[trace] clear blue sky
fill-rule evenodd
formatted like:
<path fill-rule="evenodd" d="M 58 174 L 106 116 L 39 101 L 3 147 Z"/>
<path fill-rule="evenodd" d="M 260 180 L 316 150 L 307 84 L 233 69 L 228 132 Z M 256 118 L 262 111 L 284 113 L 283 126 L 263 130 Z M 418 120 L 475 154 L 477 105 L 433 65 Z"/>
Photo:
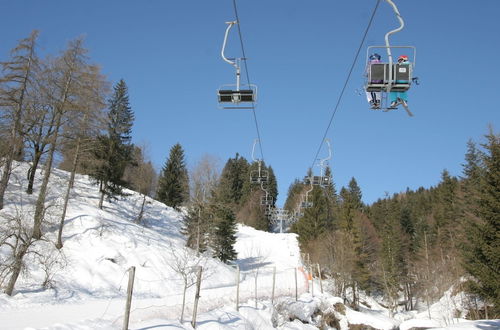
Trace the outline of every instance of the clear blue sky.
<path fill-rule="evenodd" d="M 192 166 L 204 154 L 217 155 L 222 165 L 237 152 L 250 160 L 253 141 L 257 136 L 253 115 L 250 111 L 225 111 L 217 109 L 215 93 L 219 86 L 234 81 L 233 69 L 219 57 L 226 21 L 235 20 L 232 0 L 142 0 L 93 0 L 79 1 L 1 0 L 0 5 L 0 59 L 6 59 L 9 50 L 34 29 L 40 29 L 40 54 L 55 54 L 64 49 L 69 40 L 84 34 L 92 62 L 100 65 L 113 84 L 123 77 L 129 87 L 130 99 L 136 118 L 133 133 L 135 144 L 148 144 L 151 158 L 158 169 L 163 165 L 173 144 L 179 142 L 185 150 L 188 165 Z M 480 141 L 491 123 L 499 131 L 500 117 L 498 101 L 500 70 L 499 64 L 500 0 L 459 1 L 455 0 L 395 0 L 406 23 L 405 29 L 391 37 L 392 45 L 411 45 L 417 47 L 416 74 L 422 83 L 409 91 L 409 103 L 415 117 L 409 118 L 403 110 L 386 113 L 369 111 L 364 96 L 356 93 L 362 86 L 366 46 L 383 44 L 385 32 L 399 25 L 389 5 L 382 0 L 342 102 L 327 136 L 332 141 L 333 157 L 330 162 L 337 187 L 345 186 L 352 177 L 356 178 L 362 190 L 365 202 L 370 203 L 381 197 L 410 188 L 429 187 L 438 183 L 443 169 L 448 169 L 452 175 L 460 175 L 468 138 Z M 279 206 L 284 203 L 289 185 L 294 179 L 303 177 L 313 162 L 376 0 L 333 1 L 329 0 L 237 0 L 237 4 L 250 78 L 259 87 L 259 100 L 256 111 L 265 162 L 273 167 L 279 183 Z M 239 41 L 233 33 L 228 45 L 227 56 L 241 56 Z"/>

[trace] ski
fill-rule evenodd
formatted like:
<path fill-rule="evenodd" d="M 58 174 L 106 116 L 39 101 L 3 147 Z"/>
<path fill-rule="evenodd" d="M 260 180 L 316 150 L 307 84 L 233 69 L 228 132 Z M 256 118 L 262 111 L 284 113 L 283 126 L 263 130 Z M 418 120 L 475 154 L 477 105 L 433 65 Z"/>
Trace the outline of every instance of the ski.
<path fill-rule="evenodd" d="M 409 116 L 412 117 L 414 116 L 410 110 L 408 106 L 405 102 L 403 102 L 399 103 L 403 106 Z"/>

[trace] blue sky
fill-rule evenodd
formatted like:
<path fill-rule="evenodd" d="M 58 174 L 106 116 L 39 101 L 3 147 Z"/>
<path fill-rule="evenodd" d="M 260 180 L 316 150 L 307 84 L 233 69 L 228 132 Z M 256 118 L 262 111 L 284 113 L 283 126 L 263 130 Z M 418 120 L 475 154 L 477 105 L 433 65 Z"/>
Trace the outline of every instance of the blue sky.
<path fill-rule="evenodd" d="M 234 70 L 219 57 L 226 21 L 235 20 L 232 0 L 135 1 L 125 0 L 51 0 L 1 0 L 0 59 L 6 59 L 10 49 L 34 29 L 40 29 L 40 54 L 55 54 L 64 49 L 68 41 L 83 35 L 93 63 L 101 65 L 103 72 L 113 84 L 123 77 L 129 87 L 130 101 L 136 117 L 133 133 L 135 143 L 148 145 L 150 157 L 158 169 L 163 165 L 172 146 L 178 142 L 185 148 L 187 164 L 192 167 L 205 153 L 218 157 L 222 165 L 237 153 L 250 160 L 253 141 L 257 136 L 253 113 L 249 111 L 218 110 L 216 102 L 216 91 L 220 85 L 234 82 Z M 461 1 L 451 0 L 395 1 L 407 26 L 391 38 L 391 45 L 409 45 L 417 47 L 416 75 L 421 83 L 409 91 L 409 104 L 416 117 L 409 118 L 403 110 L 384 113 L 369 110 L 364 96 L 357 93 L 362 87 L 367 45 L 383 45 L 385 33 L 399 25 L 391 8 L 385 1 L 381 2 L 349 84 L 327 135 L 332 144 L 333 156 L 330 163 L 338 190 L 354 176 L 362 189 L 364 202 L 370 203 L 384 196 L 410 188 L 429 187 L 438 183 L 443 169 L 448 169 L 452 175 L 460 175 L 468 139 L 481 142 L 491 123 L 498 133 L 500 118 L 498 102 L 500 43 L 495 35 L 500 31 L 500 0 Z M 250 79 L 259 89 L 256 114 L 265 162 L 273 167 L 279 183 L 279 205 L 283 205 L 289 185 L 297 178 L 302 178 L 314 160 L 376 0 L 333 1 L 329 0 L 236 0 Z M 227 56 L 242 56 L 239 41 L 233 29 L 227 48 Z M 327 156 L 327 149 L 322 149 L 320 157 Z"/>

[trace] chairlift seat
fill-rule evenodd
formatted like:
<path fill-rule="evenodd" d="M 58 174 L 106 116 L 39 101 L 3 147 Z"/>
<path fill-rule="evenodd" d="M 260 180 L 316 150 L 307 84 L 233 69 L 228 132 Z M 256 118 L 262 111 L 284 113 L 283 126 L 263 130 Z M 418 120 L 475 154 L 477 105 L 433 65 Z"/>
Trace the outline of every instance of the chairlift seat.
<path fill-rule="evenodd" d="M 250 182 L 253 183 L 267 183 L 268 181 L 268 175 L 267 171 L 260 171 L 260 174 L 258 170 L 255 170 L 251 172 L 250 177 Z"/>
<path fill-rule="evenodd" d="M 261 199 L 261 205 L 272 206 L 273 204 L 273 197 L 271 196 L 262 196 Z"/>
<path fill-rule="evenodd" d="M 311 208 L 313 206 L 313 202 L 302 202 L 301 204 L 301 208 Z"/>
<path fill-rule="evenodd" d="M 407 91 L 410 87 L 412 75 L 412 71 L 411 64 L 393 64 L 392 79 L 389 79 L 389 63 L 375 63 L 370 65 L 366 90 L 368 92 L 387 92 L 388 90 L 396 92 L 400 92 Z"/>
<path fill-rule="evenodd" d="M 247 89 L 243 90 L 218 90 L 218 99 L 220 103 L 230 103 L 251 102 L 255 102 L 255 95 L 254 90 L 250 89 Z"/>

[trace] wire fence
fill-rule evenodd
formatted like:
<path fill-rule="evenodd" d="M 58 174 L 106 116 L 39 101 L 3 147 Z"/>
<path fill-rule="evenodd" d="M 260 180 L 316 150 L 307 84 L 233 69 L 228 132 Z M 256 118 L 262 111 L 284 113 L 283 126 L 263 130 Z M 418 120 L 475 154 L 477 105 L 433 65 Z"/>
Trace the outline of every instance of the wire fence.
<path fill-rule="evenodd" d="M 241 271 L 238 266 L 233 266 L 232 279 L 209 276 L 199 276 L 199 282 L 186 281 L 182 276 L 176 277 L 151 279 L 145 274 L 133 267 L 126 271 L 117 286 L 116 295 L 108 299 L 100 319 L 110 319 L 114 325 L 123 324 L 123 329 L 127 329 L 129 320 L 132 323 L 144 320 L 157 318 L 190 322 L 195 328 L 197 313 L 204 313 L 225 306 L 232 306 L 237 310 L 243 305 L 258 308 L 259 303 L 266 301 L 274 301 L 281 297 L 293 297 L 297 299 L 302 293 L 311 292 L 312 286 L 312 277 L 304 268 L 300 267 L 293 268 L 259 267 L 248 270 Z M 193 270 L 193 274 L 202 273 L 204 269 L 200 266 Z M 200 289 L 199 294 L 195 293 L 198 285 Z M 127 286 L 127 276 L 129 281 Z"/>

